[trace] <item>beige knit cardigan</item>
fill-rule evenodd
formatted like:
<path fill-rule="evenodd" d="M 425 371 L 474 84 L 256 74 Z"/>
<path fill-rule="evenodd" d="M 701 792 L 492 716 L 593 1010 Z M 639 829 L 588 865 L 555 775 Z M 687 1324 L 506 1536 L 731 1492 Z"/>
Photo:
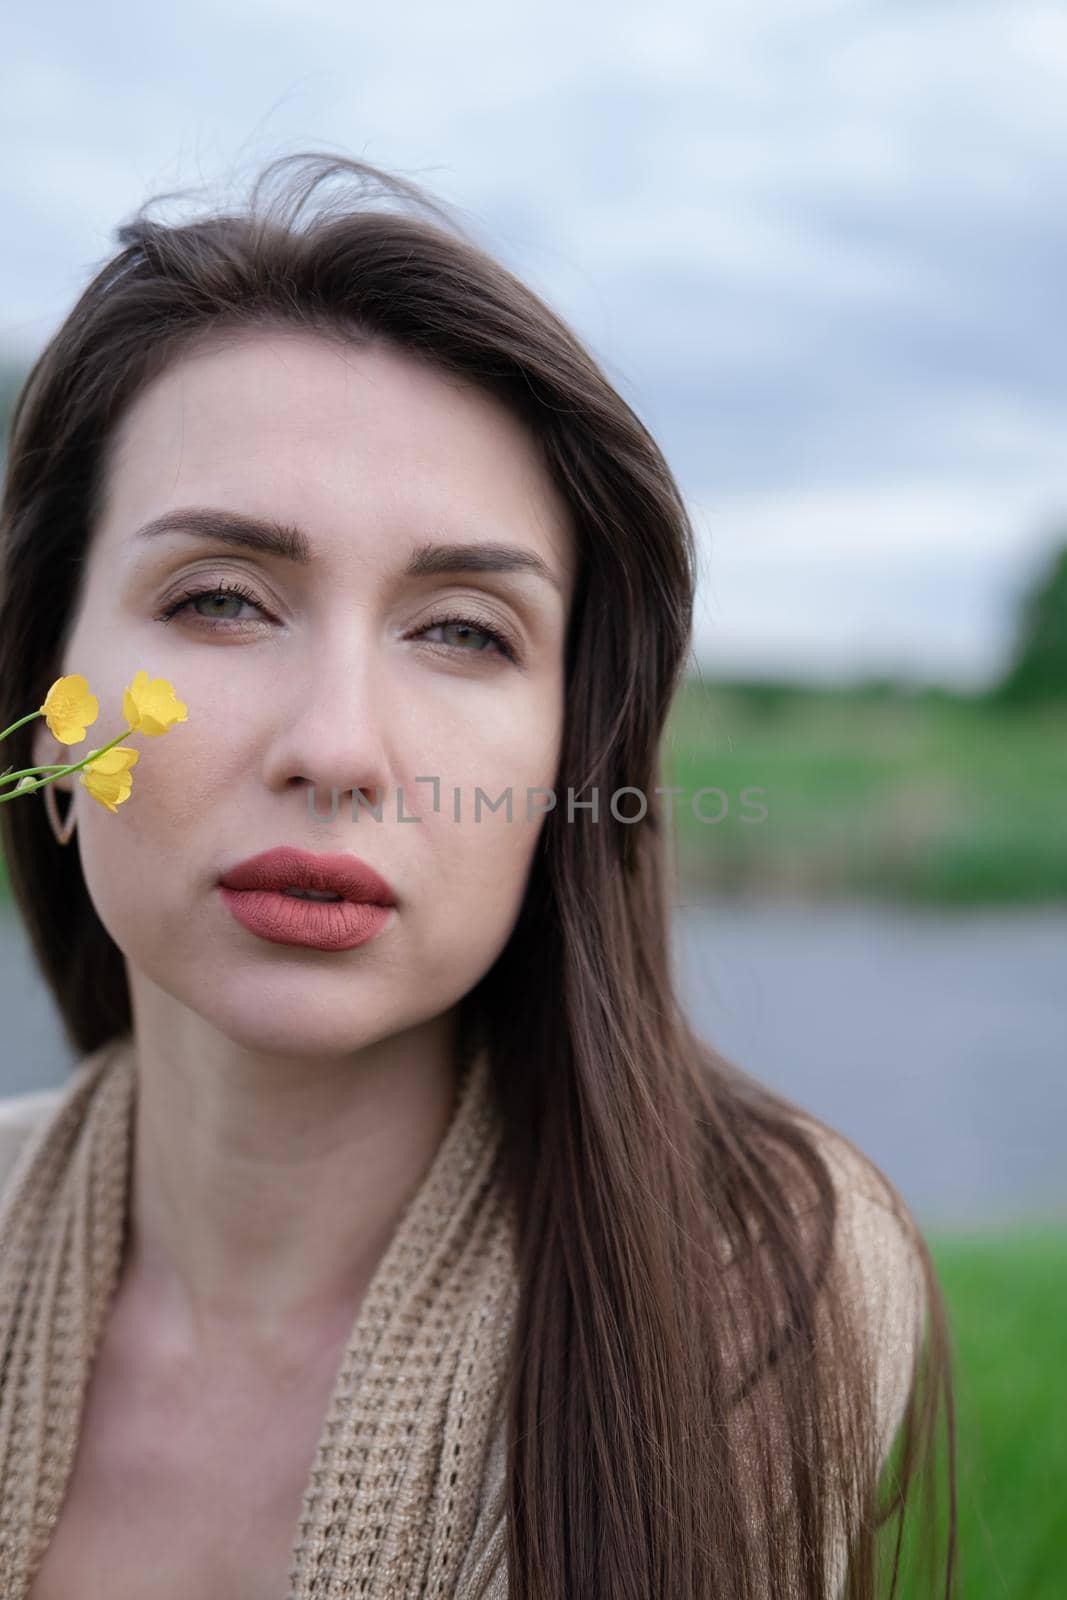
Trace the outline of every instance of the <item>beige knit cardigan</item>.
<path fill-rule="evenodd" d="M 422 1182 L 403 1213 L 359 1310 L 341 1360 L 295 1531 L 287 1600 L 507 1600 L 505 1383 L 507 1357 L 518 1301 L 515 1218 L 501 1170 L 501 1138 L 485 1047 L 461 1064 L 459 1097 L 448 1130 Z M 59 1513 L 73 1460 L 89 1371 L 121 1265 L 137 1077 L 133 1042 L 127 1034 L 83 1058 L 63 1088 L 0 1099 L 0 1594 L 4 1600 L 25 1600 Z M 837 1248 L 871 1337 L 881 1457 L 884 1461 L 906 1404 L 924 1326 L 925 1292 L 914 1248 L 851 1148 L 836 1140 L 823 1147 L 839 1189 Z M 845 1567 L 839 1550 L 826 1593 L 836 1595 Z"/>

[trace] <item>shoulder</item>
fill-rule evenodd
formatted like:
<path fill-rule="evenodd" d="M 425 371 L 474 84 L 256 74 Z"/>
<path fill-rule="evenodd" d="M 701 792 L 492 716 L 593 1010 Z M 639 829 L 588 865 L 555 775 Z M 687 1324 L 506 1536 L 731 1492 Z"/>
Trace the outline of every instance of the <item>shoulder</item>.
<path fill-rule="evenodd" d="M 60 1087 L 0 1097 L 0 1198 L 6 1189 L 20 1154 L 32 1136 L 49 1118 L 60 1102 L 64 1089 Z"/>
<path fill-rule="evenodd" d="M 802 1121 L 829 1173 L 833 1187 L 835 1206 L 832 1264 L 834 1282 L 861 1337 L 871 1368 L 880 1460 L 885 1459 L 901 1421 L 913 1384 L 925 1329 L 928 1306 L 922 1233 L 908 1206 L 881 1168 L 845 1135 L 817 1119 L 805 1116 Z"/>

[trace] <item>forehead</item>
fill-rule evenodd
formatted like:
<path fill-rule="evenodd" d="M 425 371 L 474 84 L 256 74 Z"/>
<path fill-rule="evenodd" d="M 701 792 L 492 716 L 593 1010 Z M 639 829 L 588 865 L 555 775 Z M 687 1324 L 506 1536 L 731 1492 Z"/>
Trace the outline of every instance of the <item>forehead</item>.
<path fill-rule="evenodd" d="M 126 540 L 136 527 L 174 507 L 196 502 L 298 523 L 328 547 L 331 536 L 363 528 L 422 540 L 435 527 L 484 528 L 487 537 L 521 532 L 526 543 L 537 543 L 566 579 L 573 570 L 569 512 L 527 427 L 490 394 L 405 352 L 381 345 L 366 349 L 301 331 L 248 332 L 202 342 L 175 358 L 132 402 L 114 436 L 108 458 L 100 535 L 107 542 Z"/>

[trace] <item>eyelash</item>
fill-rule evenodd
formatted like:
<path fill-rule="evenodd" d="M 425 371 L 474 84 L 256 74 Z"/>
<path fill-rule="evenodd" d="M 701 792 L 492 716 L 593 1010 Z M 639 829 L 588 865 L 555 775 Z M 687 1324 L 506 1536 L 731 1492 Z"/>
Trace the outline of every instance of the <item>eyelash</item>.
<path fill-rule="evenodd" d="M 185 606 L 200 598 L 222 595 L 237 596 L 260 610 L 264 609 L 254 592 L 241 583 L 230 583 L 225 580 L 213 586 L 189 589 L 154 616 L 154 620 L 164 623 L 171 621 Z M 506 634 L 488 618 L 472 614 L 447 613 L 432 619 L 423 625 L 423 630 L 448 624 L 468 627 L 484 633 L 493 641 L 508 660 L 516 662 L 519 654 Z M 218 624 L 224 625 L 237 619 L 220 619 L 198 618 L 199 622 L 213 628 Z M 442 647 L 462 654 L 480 655 L 486 652 L 466 650 L 462 647 L 446 645 Z"/>

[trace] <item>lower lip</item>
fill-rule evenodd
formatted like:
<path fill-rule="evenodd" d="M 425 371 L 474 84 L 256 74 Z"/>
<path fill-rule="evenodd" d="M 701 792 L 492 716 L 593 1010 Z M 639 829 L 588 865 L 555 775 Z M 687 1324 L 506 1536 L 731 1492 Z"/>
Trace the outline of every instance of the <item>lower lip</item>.
<path fill-rule="evenodd" d="M 234 917 L 253 933 L 269 942 L 303 946 L 325 951 L 337 951 L 355 948 L 374 938 L 389 920 L 393 907 L 344 900 L 335 902 L 305 900 L 273 890 L 236 890 L 220 885 L 219 892 Z"/>

